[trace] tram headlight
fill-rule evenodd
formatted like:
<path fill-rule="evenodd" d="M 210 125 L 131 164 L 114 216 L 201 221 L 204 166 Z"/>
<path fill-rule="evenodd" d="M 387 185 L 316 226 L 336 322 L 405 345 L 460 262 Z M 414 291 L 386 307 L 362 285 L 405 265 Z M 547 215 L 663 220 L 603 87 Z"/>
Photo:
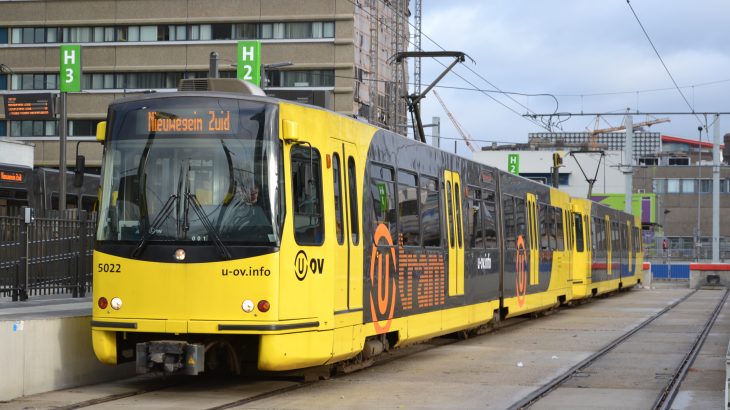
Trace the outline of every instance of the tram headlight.
<path fill-rule="evenodd" d="M 114 297 L 111 301 L 110 306 L 115 310 L 119 310 L 122 306 L 122 301 L 120 298 L 116 297 Z"/>
<path fill-rule="evenodd" d="M 262 300 L 258 302 L 257 306 L 259 311 L 262 312 L 267 312 L 270 308 L 270 303 L 266 300 Z"/>
<path fill-rule="evenodd" d="M 174 254 L 174 258 L 178 261 L 183 261 L 185 258 L 186 254 L 184 250 L 185 249 L 177 249 Z"/>
<path fill-rule="evenodd" d="M 108 305 L 108 300 L 104 297 L 100 297 L 98 300 L 98 307 L 103 310 L 104 309 L 106 309 Z"/>
<path fill-rule="evenodd" d="M 242 310 L 247 313 L 249 313 L 253 311 L 254 307 L 254 303 L 252 300 L 248 299 L 244 300 L 241 306 L 242 306 Z"/>

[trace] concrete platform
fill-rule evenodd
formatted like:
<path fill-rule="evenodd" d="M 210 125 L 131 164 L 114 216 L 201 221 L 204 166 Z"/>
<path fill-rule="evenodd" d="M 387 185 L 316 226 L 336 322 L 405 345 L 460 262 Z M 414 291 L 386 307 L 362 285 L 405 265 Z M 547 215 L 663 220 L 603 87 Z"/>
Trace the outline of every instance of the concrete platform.
<path fill-rule="evenodd" d="M 368 409 L 375 408 L 417 408 L 421 409 L 504 408 L 570 368 L 607 343 L 689 292 L 686 283 L 679 289 L 676 284 L 655 283 L 653 289 L 641 288 L 562 310 L 548 316 L 526 321 L 490 334 L 448 344 L 441 340 L 414 346 L 418 351 L 355 373 L 315 383 L 285 393 L 265 394 L 278 386 L 287 385 L 283 380 L 251 380 L 246 377 L 218 379 L 200 376 L 182 386 L 167 388 L 104 403 L 100 408 L 128 407 L 154 409 L 187 408 L 206 408 L 254 396 L 263 396 L 236 408 L 279 408 L 302 409 L 338 408 Z M 647 408 L 657 393 L 627 381 L 639 374 L 650 382 L 661 382 L 662 374 L 669 371 L 672 346 L 687 338 L 674 325 L 673 320 L 667 320 L 665 331 L 636 340 L 636 349 L 631 352 L 618 350 L 614 360 L 602 364 L 609 374 L 586 373 L 578 376 L 572 383 L 540 403 L 534 408 L 595 408 L 608 409 Z M 686 390 L 680 393 L 676 407 L 693 409 L 722 408 L 724 375 L 720 370 L 725 362 L 725 352 L 730 335 L 725 307 L 722 317 L 713 330 L 686 383 Z M 47 408 L 66 406 L 116 393 L 148 389 L 149 385 L 136 378 L 24 397 L 2 406 L 10 409 Z M 674 319 L 681 323 L 697 308 L 709 307 L 711 303 L 694 302 L 674 313 Z M 640 367 L 642 361 L 660 369 L 647 373 Z M 591 378 L 600 388 L 587 389 L 582 386 Z"/>
<path fill-rule="evenodd" d="M 27 395 L 111 380 L 122 377 L 126 377 L 134 374 L 134 366 L 111 367 L 100 364 L 95 358 L 91 344 L 91 298 L 77 299 L 55 296 L 38 298 L 23 302 L 0 302 L 0 402 Z"/>

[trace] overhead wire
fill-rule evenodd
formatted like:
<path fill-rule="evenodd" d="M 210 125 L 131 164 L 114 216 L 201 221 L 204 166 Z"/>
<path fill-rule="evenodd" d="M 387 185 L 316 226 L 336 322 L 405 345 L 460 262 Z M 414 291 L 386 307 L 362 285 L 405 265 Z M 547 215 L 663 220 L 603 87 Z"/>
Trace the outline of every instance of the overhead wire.
<path fill-rule="evenodd" d="M 631 4 L 630 0 L 626 0 L 627 4 L 644 34 L 661 63 L 672 82 L 684 101 L 687 105 L 691 112 L 694 113 L 694 107 L 690 104 L 688 100 L 680 88 L 677 83 L 663 59 L 655 46 L 648 33 L 644 27 L 640 19 Z M 704 125 L 702 121 L 697 114 L 694 114 L 695 118 L 696 118 L 700 125 Z"/>
<path fill-rule="evenodd" d="M 474 84 L 452 69 L 452 73 L 471 86 L 473 90 L 483 92 L 486 96 L 504 107 L 520 117 L 535 125 L 542 127 L 549 131 L 551 130 L 543 123 L 531 117 L 525 117 L 514 109 L 505 104 L 482 90 Z M 356 7 L 358 7 L 371 17 L 376 17 L 363 6 L 352 0 L 347 0 Z M 395 30 L 390 26 L 380 19 L 380 24 L 387 28 L 391 34 L 395 35 Z M 376 0 L 379 1 L 392 10 L 395 11 L 392 5 L 383 0 Z M 446 66 L 443 62 L 433 57 L 430 57 L 445 68 Z M 438 46 L 442 50 L 446 50 L 439 45 L 432 39 L 426 35 L 429 40 Z M 415 47 L 415 44 L 408 38 L 407 42 Z M 526 108 L 526 107 L 511 97 L 509 97 L 519 104 Z M 415 27 L 409 20 L 408 23 L 411 27 Z M 496 92 L 503 93 L 503 91 L 499 90 Z M 536 97 L 539 94 L 535 94 Z M 557 99 L 555 99 L 555 100 L 557 104 Z"/>

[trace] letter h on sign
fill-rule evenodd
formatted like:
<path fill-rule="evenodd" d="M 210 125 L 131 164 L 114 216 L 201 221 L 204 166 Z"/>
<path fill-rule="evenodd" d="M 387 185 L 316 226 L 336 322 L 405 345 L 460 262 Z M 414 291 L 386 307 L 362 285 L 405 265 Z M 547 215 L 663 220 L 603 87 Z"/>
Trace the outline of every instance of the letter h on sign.
<path fill-rule="evenodd" d="M 239 41 L 237 44 L 237 78 L 251 83 L 260 87 L 260 86 L 261 48 L 259 41 Z"/>
<path fill-rule="evenodd" d="M 60 48 L 60 76 L 60 92 L 81 92 L 81 49 L 79 45 L 62 45 Z"/>

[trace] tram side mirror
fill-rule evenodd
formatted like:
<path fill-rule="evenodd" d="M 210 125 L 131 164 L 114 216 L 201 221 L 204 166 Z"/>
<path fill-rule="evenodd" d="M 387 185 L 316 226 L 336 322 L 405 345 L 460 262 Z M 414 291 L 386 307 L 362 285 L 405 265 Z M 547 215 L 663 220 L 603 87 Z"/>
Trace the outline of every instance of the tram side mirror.
<path fill-rule="evenodd" d="M 106 131 L 107 122 L 106 121 L 102 121 L 97 124 L 96 133 L 96 140 L 102 143 L 106 142 L 105 141 Z"/>
<path fill-rule="evenodd" d="M 283 120 L 283 138 L 285 142 L 290 143 L 299 141 L 298 129 L 298 125 L 295 121 L 287 120 Z"/>
<path fill-rule="evenodd" d="M 82 186 L 84 181 L 85 161 L 85 156 L 81 155 L 76 155 L 76 161 L 74 171 L 74 187 L 78 188 Z"/>

